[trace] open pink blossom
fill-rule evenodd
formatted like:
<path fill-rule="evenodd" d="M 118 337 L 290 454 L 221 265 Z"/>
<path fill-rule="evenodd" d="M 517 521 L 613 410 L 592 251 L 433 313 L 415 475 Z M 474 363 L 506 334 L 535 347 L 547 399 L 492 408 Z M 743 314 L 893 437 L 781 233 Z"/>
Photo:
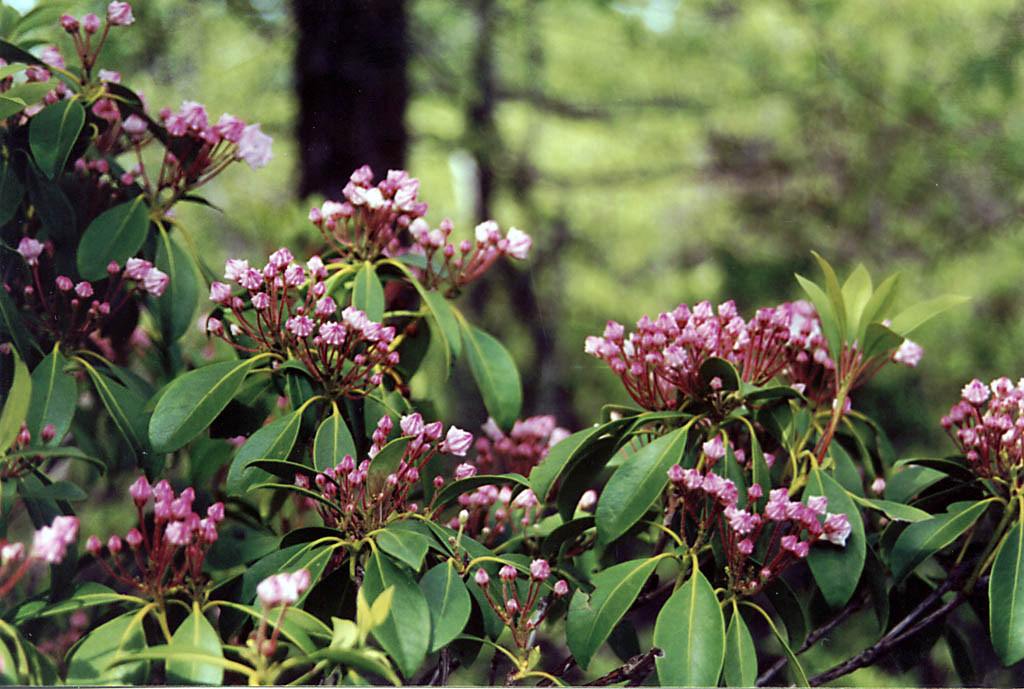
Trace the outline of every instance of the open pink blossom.
<path fill-rule="evenodd" d="M 130 4 L 126 2 L 118 2 L 114 1 L 109 3 L 107 10 L 107 20 L 111 25 L 120 26 L 129 26 L 134 22 L 134 18 Z"/>
<path fill-rule="evenodd" d="M 266 166 L 272 158 L 271 147 L 273 138 L 261 131 L 259 124 L 252 124 L 245 127 L 239 139 L 238 144 L 237 158 L 245 161 L 254 170 Z"/>
<path fill-rule="evenodd" d="M 23 256 L 29 266 L 34 267 L 38 265 L 38 258 L 42 253 L 44 249 L 44 245 L 40 242 L 30 237 L 22 237 L 18 245 L 17 252 Z"/>

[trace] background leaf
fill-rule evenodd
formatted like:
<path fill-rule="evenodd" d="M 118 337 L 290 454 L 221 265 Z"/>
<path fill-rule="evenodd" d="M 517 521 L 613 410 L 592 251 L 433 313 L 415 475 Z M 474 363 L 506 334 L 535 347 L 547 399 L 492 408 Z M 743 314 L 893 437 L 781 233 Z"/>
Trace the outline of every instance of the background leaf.
<path fill-rule="evenodd" d="M 113 260 L 123 267 L 127 259 L 134 256 L 144 244 L 149 224 L 149 209 L 142 195 L 106 210 L 89 223 L 79 242 L 77 257 L 77 267 L 82 277 L 87 280 L 99 280 L 107 277 L 107 267 Z"/>
<path fill-rule="evenodd" d="M 460 317 L 459 321 L 462 329 L 463 344 L 473 377 L 482 396 L 488 413 L 493 417 L 498 426 L 504 429 L 510 429 L 519 416 L 522 402 L 522 392 L 520 378 L 515 362 L 502 344 L 492 336 L 470 324 Z"/>
<path fill-rule="evenodd" d="M 725 655 L 725 623 L 718 600 L 711 585 L 698 569 L 694 569 L 686 583 L 672 594 L 661 609 L 656 620 L 653 640 L 655 646 L 663 650 L 664 656 L 655 660 L 659 679 L 661 685 L 717 687 Z"/>
<path fill-rule="evenodd" d="M 46 107 L 31 118 L 29 129 L 29 142 L 32 153 L 40 169 L 48 178 L 53 179 L 59 175 L 65 166 L 69 155 L 85 122 L 85 110 L 77 100 L 63 99 Z"/>
<path fill-rule="evenodd" d="M 811 496 L 824 495 L 828 500 L 828 512 L 846 514 L 852 529 L 843 548 L 827 543 L 820 543 L 811 548 L 807 558 L 816 582 L 829 605 L 834 608 L 844 606 L 856 590 L 866 557 L 866 540 L 860 511 L 844 489 L 832 477 L 815 465 L 810 473 L 804 492 L 804 501 Z"/>
<path fill-rule="evenodd" d="M 32 373 L 32 398 L 27 415 L 27 424 L 35 444 L 42 444 L 40 436 L 42 428 L 49 424 L 54 425 L 55 435 L 50 444 L 60 444 L 70 428 L 77 400 L 77 386 L 74 377 L 66 373 L 67 360 L 56 347 L 40 362 Z"/>
<path fill-rule="evenodd" d="M 430 644 L 431 617 L 426 599 L 418 584 L 405 572 L 378 551 L 368 557 L 363 580 L 363 588 L 368 602 L 372 603 L 387 587 L 394 586 L 393 600 L 386 619 L 372 631 L 373 635 L 393 660 L 406 678 L 411 678 L 423 660 Z"/>
<path fill-rule="evenodd" d="M 385 302 L 383 288 L 372 263 L 366 261 L 355 275 L 352 297 L 352 303 L 355 308 L 365 312 L 366 316 L 372 321 L 380 323 L 383 317 Z"/>
<path fill-rule="evenodd" d="M 28 412 L 32 393 L 32 379 L 27 367 L 17 353 L 12 353 L 14 360 L 14 377 L 5 399 L 0 417 L 0 454 L 6 451 L 15 442 Z"/>
<path fill-rule="evenodd" d="M 254 467 L 246 467 L 250 462 L 257 459 L 282 459 L 288 456 L 296 441 L 301 423 L 301 413 L 294 411 L 258 429 L 239 449 L 231 463 L 225 483 L 229 495 L 241 495 L 255 485 L 268 479 L 270 475 L 262 469 Z"/>
<path fill-rule="evenodd" d="M 196 307 L 198 295 L 197 277 L 189 254 L 173 241 L 167 232 L 162 231 L 157 234 L 157 250 L 154 266 L 169 276 L 169 281 L 161 297 L 149 296 L 150 310 L 156 317 L 164 342 L 168 344 L 177 340 L 193 325 L 192 317 Z"/>
<path fill-rule="evenodd" d="M 197 603 L 193 603 L 193 610 L 175 631 L 169 645 L 172 651 L 179 647 L 190 651 L 200 650 L 210 655 L 223 658 L 223 653 L 217 632 L 202 613 Z M 224 667 L 211 663 L 205 663 L 195 658 L 183 659 L 169 655 L 166 661 L 167 681 L 172 684 L 186 684 L 219 685 L 223 683 Z"/>
<path fill-rule="evenodd" d="M 1018 514 L 1018 520 L 1009 531 L 999 549 L 992 566 L 988 589 L 990 634 L 993 646 L 1003 663 L 1008 666 L 1024 659 L 1024 524 Z"/>
<path fill-rule="evenodd" d="M 954 541 L 978 519 L 989 505 L 988 501 L 975 502 L 965 501 L 948 506 L 947 513 L 911 524 L 900 534 L 889 556 L 889 563 L 895 580 L 899 582 L 919 564 Z"/>
<path fill-rule="evenodd" d="M 134 685 L 145 684 L 148 666 L 146 662 L 140 661 L 109 667 L 121 654 L 145 648 L 145 637 L 142 624 L 136 612 L 128 612 L 91 630 L 72 651 L 66 683 L 84 685 Z"/>
<path fill-rule="evenodd" d="M 450 561 L 445 561 L 428 570 L 418 584 L 428 604 L 431 622 L 431 641 L 429 651 L 434 652 L 444 648 L 462 632 L 471 614 L 471 598 L 463 581 Z"/>

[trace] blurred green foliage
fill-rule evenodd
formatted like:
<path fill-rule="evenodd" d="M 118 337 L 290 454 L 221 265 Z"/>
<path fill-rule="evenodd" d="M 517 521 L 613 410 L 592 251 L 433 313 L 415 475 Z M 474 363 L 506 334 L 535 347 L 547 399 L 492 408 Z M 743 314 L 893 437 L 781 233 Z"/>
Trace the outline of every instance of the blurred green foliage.
<path fill-rule="evenodd" d="M 860 260 L 876 275 L 902 268 L 904 298 L 946 292 L 970 295 L 973 301 L 920 331 L 926 357 L 916 372 L 887 371 L 853 402 L 882 409 L 899 450 L 946 452 L 937 421 L 971 377 L 1019 376 L 1017 344 L 1024 341 L 1019 281 L 1019 212 L 1024 155 L 1024 99 L 1020 89 L 1023 9 L 1011 0 L 749 0 L 497 1 L 410 0 L 412 98 L 406 121 L 413 140 L 407 166 L 421 181 L 433 223 L 448 215 L 456 221 L 456 236 L 469 236 L 473 223 L 475 136 L 467 111 L 482 87 L 472 57 L 483 49 L 492 59 L 496 97 L 490 155 L 498 186 L 489 211 L 504 226 L 520 226 L 536 238 L 527 282 L 538 294 L 537 324 L 508 318 L 512 298 L 495 284 L 486 303 L 485 324 L 509 342 L 522 368 L 546 386 L 568 389 L 572 408 L 551 409 L 561 399 L 538 392 L 531 413 L 554 411 L 567 422 L 590 423 L 602 403 L 626 398 L 602 363 L 582 355 L 582 340 L 612 318 L 628 324 L 686 301 L 735 299 L 745 315 L 760 306 L 800 297 L 792 272 L 815 274 L 809 251 L 818 250 L 845 273 Z M 298 161 L 292 131 L 297 105 L 290 91 L 295 34 L 285 0 L 149 0 L 136 6 L 137 24 L 112 44 L 105 66 L 146 75 L 132 84 L 146 93 L 152 108 L 177 107 L 182 96 L 205 103 L 214 116 L 225 110 L 256 122 L 275 137 L 275 161 L 258 175 L 225 173 L 206 192 L 225 213 L 185 216 L 214 267 L 227 255 L 253 257 L 284 242 L 299 250 L 317 239 L 304 220 L 310 202 L 293 197 Z M 490 6 L 495 18 L 489 32 L 481 29 L 480 13 Z M 76 2 L 72 11 L 102 11 L 102 2 Z M 551 341 L 536 345 L 537 326 Z"/>

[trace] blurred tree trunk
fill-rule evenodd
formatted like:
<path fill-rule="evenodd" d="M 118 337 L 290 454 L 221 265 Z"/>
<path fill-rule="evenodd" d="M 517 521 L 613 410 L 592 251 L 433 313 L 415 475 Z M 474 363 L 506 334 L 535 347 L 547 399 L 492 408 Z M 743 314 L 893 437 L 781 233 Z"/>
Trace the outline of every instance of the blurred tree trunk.
<path fill-rule="evenodd" d="M 300 111 L 297 132 L 301 158 L 300 197 L 319 192 L 336 199 L 352 171 L 363 164 L 369 164 L 379 176 L 391 168 L 404 168 L 407 140 L 404 118 L 409 89 L 407 81 L 408 44 L 404 0 L 292 0 L 299 35 L 295 61 L 296 85 Z"/>

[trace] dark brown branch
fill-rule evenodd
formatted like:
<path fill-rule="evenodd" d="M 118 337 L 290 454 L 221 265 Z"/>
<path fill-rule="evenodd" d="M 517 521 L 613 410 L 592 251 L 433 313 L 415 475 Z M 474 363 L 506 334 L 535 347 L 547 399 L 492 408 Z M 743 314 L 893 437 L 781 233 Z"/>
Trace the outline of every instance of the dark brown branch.
<path fill-rule="evenodd" d="M 565 674 L 577 667 L 576 661 L 572 656 L 568 656 L 558 668 L 550 673 L 555 677 L 560 678 L 564 677 Z M 555 683 L 547 678 L 542 678 L 537 684 L 538 687 L 544 687 L 551 686 Z"/>
<path fill-rule="evenodd" d="M 808 650 L 821 639 L 863 606 L 867 599 L 867 595 L 861 595 L 849 603 L 834 617 L 811 632 L 805 639 L 800 648 L 795 651 L 795 655 L 800 655 Z M 766 686 L 772 679 L 789 661 L 784 655 L 779 659 L 756 680 L 755 686 Z"/>
<path fill-rule="evenodd" d="M 626 682 L 628 687 L 641 684 L 654 668 L 655 659 L 664 655 L 660 648 L 655 647 L 643 654 L 631 658 L 622 666 L 599 678 L 585 684 L 582 686 L 604 686 L 621 682 Z"/>

